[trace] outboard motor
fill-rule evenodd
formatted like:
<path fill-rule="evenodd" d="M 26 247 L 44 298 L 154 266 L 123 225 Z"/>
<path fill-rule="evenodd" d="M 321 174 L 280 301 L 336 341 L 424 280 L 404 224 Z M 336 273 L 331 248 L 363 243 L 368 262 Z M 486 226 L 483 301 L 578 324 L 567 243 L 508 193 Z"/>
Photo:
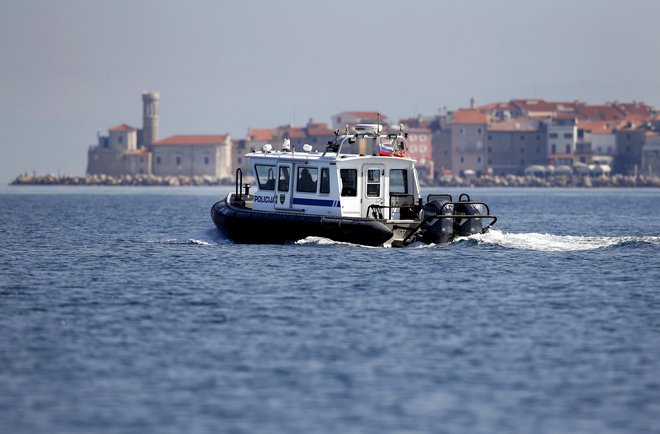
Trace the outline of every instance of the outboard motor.
<path fill-rule="evenodd" d="M 483 233 L 482 218 L 465 218 L 455 217 L 453 224 L 453 229 L 457 237 L 458 236 L 468 236 Z M 470 199 L 468 195 L 464 193 L 459 198 L 459 202 L 454 205 L 454 215 L 480 215 L 481 214 L 480 204 L 476 204 L 470 203 Z M 463 200 L 464 196 L 467 200 Z"/>
<path fill-rule="evenodd" d="M 451 200 L 441 199 L 435 199 L 425 204 L 423 208 L 423 215 L 424 221 L 421 227 L 422 231 L 422 241 L 425 243 L 433 243 L 437 244 L 450 242 L 454 238 L 453 218 L 439 218 L 440 215 L 452 215 L 454 212 L 454 205 L 450 204 L 444 205 Z"/>

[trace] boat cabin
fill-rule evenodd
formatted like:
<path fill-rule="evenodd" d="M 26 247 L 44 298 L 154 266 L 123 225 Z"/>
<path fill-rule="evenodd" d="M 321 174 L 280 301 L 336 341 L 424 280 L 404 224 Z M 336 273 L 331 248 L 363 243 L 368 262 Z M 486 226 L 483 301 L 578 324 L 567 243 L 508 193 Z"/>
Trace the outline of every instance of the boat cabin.
<path fill-rule="evenodd" d="M 271 145 L 264 145 L 261 151 L 254 151 L 246 155 L 254 171 L 255 185 L 252 208 L 256 210 L 304 213 L 328 216 L 397 219 L 414 218 L 405 215 L 406 205 L 414 205 L 420 202 L 421 195 L 418 177 L 413 160 L 405 157 L 405 135 L 401 133 L 384 135 L 380 133 L 382 125 L 357 125 L 357 133 L 338 136 L 334 143 L 329 144 L 325 152 L 314 151 L 306 144 L 301 151 L 293 149 L 285 138 L 281 150 L 273 150 Z M 344 143 L 362 138 L 374 140 L 380 150 L 378 155 L 341 154 L 341 148 Z"/>

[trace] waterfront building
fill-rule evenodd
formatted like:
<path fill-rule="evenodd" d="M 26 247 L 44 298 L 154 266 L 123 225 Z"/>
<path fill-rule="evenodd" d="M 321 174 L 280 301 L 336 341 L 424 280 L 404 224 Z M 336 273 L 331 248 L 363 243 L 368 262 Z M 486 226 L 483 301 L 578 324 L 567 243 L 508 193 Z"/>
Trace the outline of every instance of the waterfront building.
<path fill-rule="evenodd" d="M 467 171 L 471 171 L 478 175 L 486 172 L 486 151 L 485 144 L 486 132 L 488 124 L 488 115 L 476 109 L 460 109 L 453 113 L 451 117 L 452 172 L 457 173 L 464 173 Z"/>
<path fill-rule="evenodd" d="M 429 128 L 407 128 L 405 130 L 408 135 L 407 140 L 407 155 L 418 162 L 414 165 L 417 169 L 421 181 L 427 183 L 432 183 L 434 179 L 434 163 L 432 153 L 432 136 Z"/>
<path fill-rule="evenodd" d="M 577 139 L 577 122 L 575 117 L 569 115 L 567 116 L 561 116 L 551 117 L 547 119 L 546 127 L 547 141 L 547 158 L 549 164 L 558 165 L 566 164 L 572 165 L 575 158 Z"/>
<path fill-rule="evenodd" d="M 613 172 L 628 175 L 637 174 L 640 168 L 642 157 L 642 149 L 645 144 L 647 131 L 639 125 L 629 122 L 625 127 L 616 131 L 616 152 L 613 163 Z"/>
<path fill-rule="evenodd" d="M 99 134 L 97 145 L 89 147 L 88 156 L 87 174 L 104 174 L 114 176 L 142 174 L 148 174 L 150 170 L 150 156 L 141 149 L 138 151 L 138 131 L 136 128 L 126 124 L 120 124 L 109 129 L 106 136 Z"/>
<path fill-rule="evenodd" d="M 233 179 L 232 154 L 232 143 L 229 134 L 222 135 L 176 135 L 154 142 L 151 147 L 152 159 L 152 173 L 157 176 L 209 176 L 222 179 Z"/>
<path fill-rule="evenodd" d="M 185 176 L 210 176 L 220 178 L 231 178 L 237 162 L 231 139 L 228 135 L 175 135 L 163 140 L 158 140 L 159 126 L 159 108 L 160 94 L 156 92 L 146 92 L 142 94 L 143 110 L 143 127 L 139 129 L 126 124 L 120 124 L 109 129 L 107 135 L 98 134 L 98 143 L 89 148 L 87 174 L 102 174 L 114 176 L 130 175 Z"/>
<path fill-rule="evenodd" d="M 647 175 L 652 177 L 655 176 L 660 176 L 660 135 L 656 132 L 647 132 L 646 137 L 646 142 L 643 147 L 642 151 L 641 174 Z"/>
<path fill-rule="evenodd" d="M 489 124 L 486 140 L 487 165 L 490 172 L 495 175 L 517 174 L 522 175 L 527 167 L 534 165 L 545 165 L 547 161 L 547 136 L 544 123 L 536 119 L 522 117 L 504 122 L 497 122 Z"/>

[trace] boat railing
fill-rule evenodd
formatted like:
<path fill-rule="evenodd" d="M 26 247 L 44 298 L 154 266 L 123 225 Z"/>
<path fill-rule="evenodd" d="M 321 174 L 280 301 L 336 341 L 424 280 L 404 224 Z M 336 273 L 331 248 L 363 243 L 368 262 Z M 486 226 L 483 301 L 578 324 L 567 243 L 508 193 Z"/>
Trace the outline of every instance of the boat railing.
<path fill-rule="evenodd" d="M 384 219 L 384 211 L 387 210 L 389 219 L 392 219 L 393 214 L 398 210 L 401 220 L 412 220 L 418 217 L 418 214 L 421 208 L 419 205 L 415 204 L 414 196 L 411 194 L 391 194 L 389 206 L 374 204 L 370 205 L 367 209 L 367 217 L 371 216 L 372 218 L 379 219 Z"/>
<path fill-rule="evenodd" d="M 243 184 L 242 168 L 236 168 L 235 185 L 235 194 L 231 196 L 231 203 L 235 205 L 242 206 L 246 206 L 246 200 L 251 200 L 250 191 L 250 183 Z"/>

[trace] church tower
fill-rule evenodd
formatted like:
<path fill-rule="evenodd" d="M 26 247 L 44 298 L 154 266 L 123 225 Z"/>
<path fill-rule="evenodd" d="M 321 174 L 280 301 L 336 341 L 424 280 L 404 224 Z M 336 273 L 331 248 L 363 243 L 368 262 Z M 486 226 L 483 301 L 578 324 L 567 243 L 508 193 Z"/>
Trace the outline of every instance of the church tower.
<path fill-rule="evenodd" d="M 149 149 L 151 148 L 152 143 L 158 140 L 159 116 L 159 101 L 160 97 L 159 92 L 145 92 L 142 95 L 143 107 L 142 147 Z"/>

